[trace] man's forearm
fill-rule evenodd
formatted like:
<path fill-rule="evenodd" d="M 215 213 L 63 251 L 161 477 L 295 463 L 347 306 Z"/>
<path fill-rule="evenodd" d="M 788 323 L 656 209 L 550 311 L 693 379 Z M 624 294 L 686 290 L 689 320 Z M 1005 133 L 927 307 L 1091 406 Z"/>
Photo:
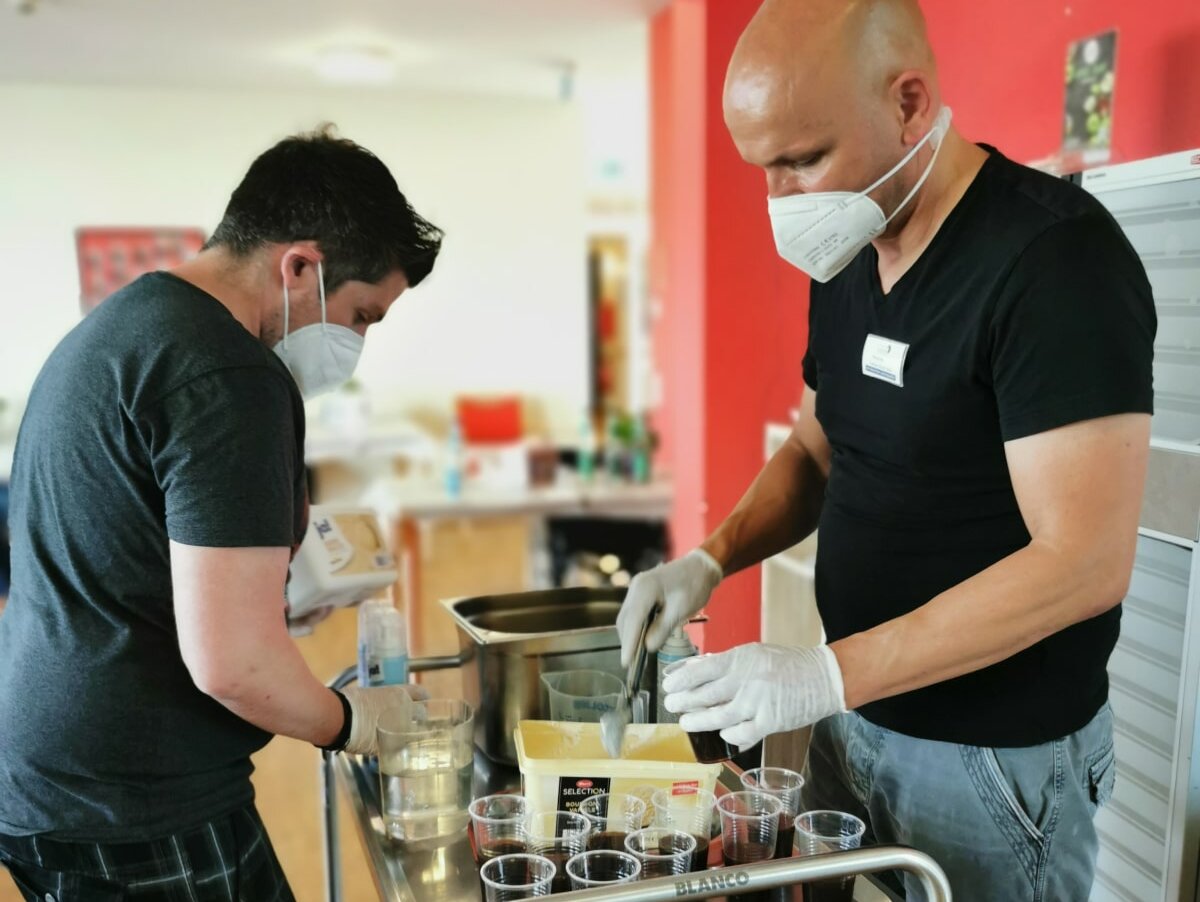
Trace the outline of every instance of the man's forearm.
<path fill-rule="evenodd" d="M 1095 616 L 1112 607 L 1122 599 L 1129 570 L 1120 562 L 1088 561 L 1036 541 L 909 613 L 870 630 L 834 642 L 831 646 L 841 666 L 847 707 L 852 709 L 868 703 L 958 677 L 999 662 L 1072 625 Z"/>
<path fill-rule="evenodd" d="M 701 546 L 719 562 L 726 576 L 753 565 L 798 543 L 816 528 L 824 495 L 825 477 L 817 464 L 793 436 L 768 462 L 733 511 Z"/>
<path fill-rule="evenodd" d="M 282 636 L 273 636 L 265 642 L 224 655 L 220 666 L 224 671 L 210 686 L 201 688 L 236 715 L 270 733 L 297 738 L 322 747 L 331 743 L 342 727 L 344 716 L 341 701 L 314 677 L 300 653 L 281 627 Z"/>
<path fill-rule="evenodd" d="M 286 547 L 203 547 L 170 542 L 175 617 L 181 656 L 196 686 L 243 719 L 273 734 L 288 736 L 327 746 L 337 737 L 345 718 L 340 700 L 314 677 L 293 641 L 289 638 L 285 621 L 283 592 L 290 554 Z"/>

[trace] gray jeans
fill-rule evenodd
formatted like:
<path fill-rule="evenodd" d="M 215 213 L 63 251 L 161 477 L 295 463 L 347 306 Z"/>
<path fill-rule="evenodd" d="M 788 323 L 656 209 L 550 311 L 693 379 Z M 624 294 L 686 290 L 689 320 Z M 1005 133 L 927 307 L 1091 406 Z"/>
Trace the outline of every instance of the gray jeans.
<path fill-rule="evenodd" d="M 915 739 L 877 726 L 852 713 L 831 717 L 814 727 L 802 803 L 807 810 L 830 809 L 853 813 L 868 824 L 864 843 L 907 844 L 931 855 L 948 874 L 955 899 L 994 902 L 1085 902 L 1092 886 L 1098 843 L 1092 817 L 1111 795 L 1115 773 L 1112 714 L 1107 703 L 1086 727 L 1059 740 L 1029 748 L 986 748 Z M 914 880 L 891 875 L 888 882 L 908 900 L 924 900 Z"/>

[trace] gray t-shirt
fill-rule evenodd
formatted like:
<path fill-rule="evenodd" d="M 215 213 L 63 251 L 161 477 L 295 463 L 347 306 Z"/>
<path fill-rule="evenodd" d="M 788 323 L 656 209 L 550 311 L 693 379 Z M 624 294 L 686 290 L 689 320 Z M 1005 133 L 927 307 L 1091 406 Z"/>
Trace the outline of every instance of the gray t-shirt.
<path fill-rule="evenodd" d="M 242 807 L 253 799 L 250 756 L 271 737 L 197 690 L 182 660 L 173 612 L 168 540 L 205 547 L 297 546 L 307 519 L 303 455 L 304 415 L 300 396 L 287 368 L 213 297 L 175 276 L 154 272 L 112 296 L 69 333 L 52 353 L 34 385 L 19 433 L 11 482 L 12 585 L 8 606 L 0 620 L 0 833 L 85 841 L 140 841 L 179 831 Z"/>

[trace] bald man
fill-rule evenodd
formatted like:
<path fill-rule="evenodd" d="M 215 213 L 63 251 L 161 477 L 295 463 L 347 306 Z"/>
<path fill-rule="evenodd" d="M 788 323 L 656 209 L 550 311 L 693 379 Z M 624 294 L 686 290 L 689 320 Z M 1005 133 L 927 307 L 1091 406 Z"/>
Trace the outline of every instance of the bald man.
<path fill-rule="evenodd" d="M 650 648 L 706 604 L 718 581 L 820 530 L 815 589 L 828 645 L 801 649 L 754 644 L 686 662 L 668 675 L 666 705 L 689 731 L 716 730 L 738 747 L 814 723 L 803 804 L 852 813 L 866 822 L 866 842 L 910 844 L 931 854 L 946 869 L 958 899 L 1084 901 L 1092 883 L 1098 841 L 1091 819 L 1113 789 L 1114 765 L 1106 663 L 1115 643 L 1133 559 L 1152 408 L 1151 359 L 1156 322 L 1150 287 L 1137 256 L 1107 212 L 1081 188 L 1013 163 L 992 147 L 970 143 L 952 128 L 918 6 L 903 0 L 767 0 L 743 34 L 728 69 L 723 108 L 730 133 L 745 161 L 765 171 L 770 217 L 779 254 L 812 277 L 804 399 L 795 429 L 726 520 L 698 550 L 635 579 L 618 623 L 627 661 L 648 611 L 661 609 L 646 642 Z"/>

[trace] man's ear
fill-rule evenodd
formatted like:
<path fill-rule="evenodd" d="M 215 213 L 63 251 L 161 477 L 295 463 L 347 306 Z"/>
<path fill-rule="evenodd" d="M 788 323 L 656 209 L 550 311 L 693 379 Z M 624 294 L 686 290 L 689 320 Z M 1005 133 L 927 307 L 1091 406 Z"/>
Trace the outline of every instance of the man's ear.
<path fill-rule="evenodd" d="M 290 287 L 296 287 L 304 276 L 304 271 L 307 267 L 311 267 L 315 277 L 317 264 L 321 262 L 321 256 L 314 243 L 305 242 L 289 245 L 283 252 L 280 259 L 280 271 L 283 281 Z"/>
<path fill-rule="evenodd" d="M 934 107 L 934 100 L 926 74 L 918 70 L 909 70 L 899 74 L 892 84 L 891 93 L 900 121 L 901 126 L 905 133 L 905 143 L 909 145 L 914 144 L 926 134 L 931 126 L 937 111 Z"/>

